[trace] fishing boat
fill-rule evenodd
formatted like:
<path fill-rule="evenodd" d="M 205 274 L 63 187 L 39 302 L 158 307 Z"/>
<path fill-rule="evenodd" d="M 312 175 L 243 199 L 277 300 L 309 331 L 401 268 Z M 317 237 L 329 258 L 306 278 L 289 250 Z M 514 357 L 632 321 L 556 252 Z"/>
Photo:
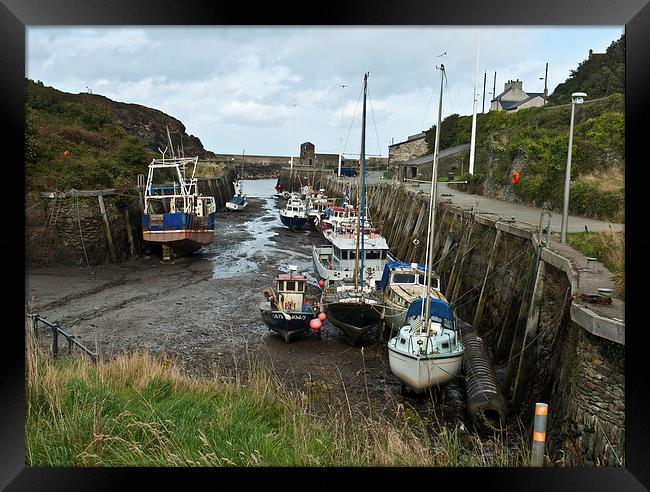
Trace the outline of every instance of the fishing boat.
<path fill-rule="evenodd" d="M 388 352 L 391 371 L 400 380 L 403 390 L 409 388 L 418 394 L 434 386 L 447 383 L 458 377 L 462 368 L 464 348 L 454 314 L 449 303 L 438 295 L 433 287 L 440 282 L 436 278 L 434 282 L 433 265 L 433 242 L 435 226 L 435 220 L 437 177 L 437 168 L 439 153 L 439 132 L 436 132 L 433 159 L 431 184 L 425 273 L 426 281 L 420 288 L 422 295 L 410 303 L 405 316 L 405 322 L 396 335 L 391 337 L 388 342 Z M 441 81 L 437 129 L 441 128 L 442 102 L 442 94 L 444 75 L 444 65 L 441 65 Z"/>
<path fill-rule="evenodd" d="M 377 297 L 376 282 L 377 270 L 382 273 L 388 249 L 386 241 L 377 230 L 366 230 L 365 207 L 365 132 L 367 85 L 368 73 L 364 74 L 363 92 L 363 109 L 362 113 L 359 193 L 357 197 L 360 213 L 357 217 L 355 229 L 350 228 L 338 230 L 329 238 L 332 244 L 329 257 L 322 258 L 323 249 L 314 248 L 313 253 L 314 264 L 320 276 L 328 276 L 330 271 L 322 268 L 325 264 L 332 265 L 332 270 L 339 273 L 339 279 L 335 280 L 330 279 L 322 297 L 322 305 L 331 323 L 342 331 L 355 345 L 378 325 L 381 312 L 379 306 L 380 301 Z M 338 269 L 345 262 L 349 265 L 352 260 L 355 264 L 352 272 L 344 270 L 333 270 L 335 261 Z"/>
<path fill-rule="evenodd" d="M 421 296 L 426 284 L 426 267 L 417 263 L 412 263 L 393 261 L 389 261 L 385 265 L 380 284 L 382 295 L 385 328 L 392 333 L 406 324 L 406 314 L 411 304 Z M 440 290 L 440 279 L 434 273 L 429 290 L 429 297 L 446 301 L 446 299 Z"/>
<path fill-rule="evenodd" d="M 325 236 L 328 241 L 328 245 L 312 246 L 312 260 L 316 271 L 319 277 L 327 281 L 334 281 L 352 279 L 358 266 L 357 255 L 362 266 L 365 279 L 371 287 L 376 288 L 381 280 L 385 264 L 389 257 L 389 247 L 386 240 L 377 229 L 370 227 L 366 220 L 362 231 L 357 235 L 358 221 L 353 222 L 349 220 L 345 222 L 338 222 L 335 229 L 324 231 Z M 357 252 L 357 239 L 362 233 L 364 247 Z"/>
<path fill-rule="evenodd" d="M 197 190 L 197 180 L 194 176 L 199 157 L 165 159 L 165 151 L 161 158 L 152 160 L 148 168 L 148 176 L 144 192 L 144 210 L 142 220 L 143 239 L 148 242 L 162 244 L 164 248 L 173 248 L 188 252 L 193 252 L 206 245 L 210 244 L 214 239 L 216 208 L 214 197 L 201 195 Z M 186 170 L 190 165 L 192 170 L 190 179 L 186 179 Z"/>
<path fill-rule="evenodd" d="M 280 210 L 280 218 L 282 223 L 292 231 L 299 230 L 303 228 L 307 221 L 307 214 L 304 202 L 300 197 L 300 194 L 292 193 L 286 204 L 285 208 Z"/>
<path fill-rule="evenodd" d="M 236 191 L 235 195 L 231 199 L 226 202 L 225 207 L 229 210 L 237 211 L 242 210 L 248 205 L 247 197 L 243 193 L 243 168 L 244 154 L 242 154 L 242 163 L 241 168 L 240 179 L 233 183 Z"/>
<path fill-rule="evenodd" d="M 315 228 L 322 232 L 334 229 L 338 223 L 356 220 L 356 211 L 353 205 L 349 204 L 346 204 L 342 206 L 333 206 L 326 208 L 321 217 L 317 218 L 314 222 Z"/>
<path fill-rule="evenodd" d="M 306 275 L 300 275 L 293 273 L 298 269 L 294 266 L 289 266 L 289 274 L 278 274 L 275 280 L 276 289 L 268 288 L 263 291 L 267 300 L 260 303 L 259 310 L 267 327 L 282 336 L 287 343 L 292 339 L 310 329 L 310 321 L 318 316 L 318 305 L 317 301 L 319 292 L 318 288 L 308 284 Z"/>

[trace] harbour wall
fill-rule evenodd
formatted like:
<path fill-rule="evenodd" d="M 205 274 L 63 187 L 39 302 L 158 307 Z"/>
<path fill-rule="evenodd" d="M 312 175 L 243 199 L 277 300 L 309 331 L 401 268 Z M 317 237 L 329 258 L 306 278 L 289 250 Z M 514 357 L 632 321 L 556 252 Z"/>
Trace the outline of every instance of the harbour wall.
<path fill-rule="evenodd" d="M 549 403 L 546 453 L 553 464 L 619 466 L 624 464 L 624 340 L 599 337 L 586 316 L 573 301 L 578 293 L 575 272 L 567 261 L 543 245 L 536 230 L 457 207 L 447 202 L 440 202 L 436 216 L 434 247 L 434 265 L 440 275 L 443 291 L 460 318 L 473 325 L 488 351 L 511 416 L 520 418 L 532 434 L 532 418 L 536 401 Z M 381 229 L 394 255 L 403 261 L 425 262 L 429 205 L 428 194 L 409 190 L 394 183 L 384 182 L 366 187 L 368 211 L 373 224 Z M 355 184 L 338 178 L 326 178 L 324 187 L 330 196 L 339 196 L 352 186 L 352 200 L 357 201 Z"/>
<path fill-rule="evenodd" d="M 28 266 L 58 264 L 83 266 L 111 262 L 118 263 L 149 252 L 149 245 L 142 240 L 141 220 L 143 209 L 142 196 L 137 187 L 129 190 L 100 190 L 72 192 L 31 193 L 26 196 L 25 229 L 26 259 Z M 214 197 L 218 210 L 224 210 L 226 201 L 234 195 L 234 170 L 228 167 L 222 175 L 197 180 L 198 192 Z"/>

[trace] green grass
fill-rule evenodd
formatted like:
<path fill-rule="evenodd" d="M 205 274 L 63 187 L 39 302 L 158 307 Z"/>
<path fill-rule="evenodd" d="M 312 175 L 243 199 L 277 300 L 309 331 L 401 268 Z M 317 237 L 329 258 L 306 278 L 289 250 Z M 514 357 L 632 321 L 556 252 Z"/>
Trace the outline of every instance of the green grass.
<path fill-rule="evenodd" d="M 352 411 L 343 400 L 326 398 L 333 388 L 326 384 L 311 385 L 307 391 L 291 391 L 263 367 L 252 365 L 246 376 L 228 380 L 217 375 L 209 379 L 190 378 L 182 374 L 170 361 L 143 354 L 124 355 L 93 365 L 85 359 L 69 356 L 53 361 L 29 343 L 27 388 L 26 461 L 28 466 L 369 466 L 387 465 L 434 466 L 519 466 L 528 462 L 527 448 L 518 436 L 481 438 L 474 434 L 459 434 L 458 429 L 436 426 L 413 411 L 396 408 L 386 417 L 368 418 L 364 412 Z M 324 408 L 317 401 L 329 401 Z"/>
<path fill-rule="evenodd" d="M 612 230 L 603 232 L 590 232 L 568 233 L 567 238 L 569 245 L 589 257 L 596 257 L 613 275 L 613 279 L 615 287 L 615 294 L 624 300 L 625 270 L 625 237 L 623 232 L 613 232 Z"/>

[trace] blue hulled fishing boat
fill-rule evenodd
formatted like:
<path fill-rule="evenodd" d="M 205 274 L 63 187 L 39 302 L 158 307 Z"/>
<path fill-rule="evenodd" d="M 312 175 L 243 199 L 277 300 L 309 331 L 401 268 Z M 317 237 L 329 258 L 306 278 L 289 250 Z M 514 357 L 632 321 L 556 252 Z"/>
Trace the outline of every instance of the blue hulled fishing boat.
<path fill-rule="evenodd" d="M 197 251 L 200 247 L 210 244 L 214 238 L 216 206 L 213 196 L 205 196 L 197 192 L 197 180 L 194 176 L 199 157 L 165 159 L 163 154 L 163 159 L 153 159 L 149 165 L 148 176 L 144 193 L 144 210 L 142 220 L 143 240 L 190 252 Z M 192 166 L 192 174 L 190 180 L 186 179 L 186 169 L 188 165 Z"/>

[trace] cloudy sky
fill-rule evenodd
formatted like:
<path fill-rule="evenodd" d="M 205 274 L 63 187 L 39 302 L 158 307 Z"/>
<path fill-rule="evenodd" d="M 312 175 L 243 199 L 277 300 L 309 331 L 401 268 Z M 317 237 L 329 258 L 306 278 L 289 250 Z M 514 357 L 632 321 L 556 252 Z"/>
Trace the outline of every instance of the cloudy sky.
<path fill-rule="evenodd" d="M 196 27 L 53 28 L 27 27 L 27 77 L 70 93 L 85 92 L 87 87 L 111 99 L 153 107 L 182 120 L 189 133 L 199 137 L 207 149 L 219 153 L 288 155 L 294 148 L 297 155 L 300 142 L 311 141 L 319 152 L 337 153 L 342 139 L 345 153 L 351 157 L 359 152 L 361 107 L 359 102 L 364 72 L 370 72 L 366 153 L 387 156 L 387 146 L 435 124 L 440 73 L 435 68 L 441 61 L 445 64 L 447 79 L 443 97 L 443 116 L 452 113 L 471 114 L 475 75 L 477 32 L 480 46 L 479 112 L 482 106 L 483 74 L 487 70 L 486 111 L 489 107 L 495 70 L 497 74 L 496 91 L 498 95 L 509 78 L 523 80 L 524 91 L 543 92 L 545 63 L 549 62 L 548 83 L 549 93 L 569 76 L 570 70 L 587 57 L 589 48 L 601 53 L 623 33 L 623 27 L 498 27 L 494 28 L 386 27 L 292 27 L 288 28 Z"/>

